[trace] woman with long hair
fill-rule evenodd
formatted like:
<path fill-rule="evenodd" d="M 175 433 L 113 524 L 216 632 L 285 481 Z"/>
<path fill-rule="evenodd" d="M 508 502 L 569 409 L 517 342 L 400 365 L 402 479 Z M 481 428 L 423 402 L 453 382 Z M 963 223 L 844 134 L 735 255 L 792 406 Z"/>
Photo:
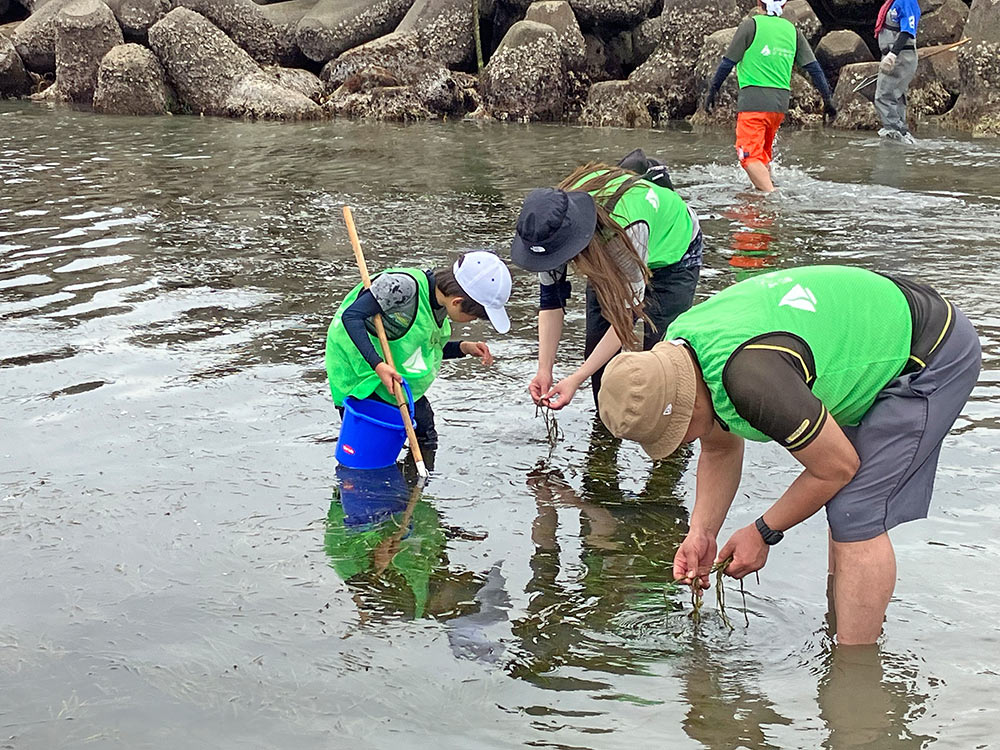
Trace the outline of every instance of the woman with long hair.
<path fill-rule="evenodd" d="M 603 367 L 619 350 L 651 349 L 675 317 L 691 306 L 702 263 L 703 238 L 697 216 L 671 187 L 664 168 L 641 169 L 655 162 L 638 153 L 641 173 L 593 162 L 577 169 L 555 188 L 536 189 L 526 197 L 518 219 L 516 236 L 512 244 L 512 259 L 519 267 L 539 273 L 540 289 L 538 370 L 528 387 L 535 404 L 559 410 L 568 404 L 584 381 L 590 377 L 596 406 Z M 553 368 L 563 328 L 564 309 L 572 288 L 567 278 L 569 263 L 586 279 L 586 326 L 585 361 L 572 374 L 553 385 Z M 644 321 L 642 344 L 635 331 L 636 320 Z"/>

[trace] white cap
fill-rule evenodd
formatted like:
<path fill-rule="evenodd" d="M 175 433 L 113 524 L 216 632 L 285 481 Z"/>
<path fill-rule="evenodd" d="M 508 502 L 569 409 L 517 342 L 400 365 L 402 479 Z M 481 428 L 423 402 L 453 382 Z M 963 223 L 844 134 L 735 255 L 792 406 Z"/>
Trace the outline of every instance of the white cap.
<path fill-rule="evenodd" d="M 781 16 L 782 14 L 783 8 L 787 0 L 762 0 L 768 15 Z"/>
<path fill-rule="evenodd" d="M 453 272 L 456 280 L 469 297 L 484 307 L 491 323 L 500 334 L 507 333 L 510 328 L 510 319 L 504 307 L 509 299 L 512 283 L 510 272 L 502 260 L 492 252 L 484 251 L 468 252 L 453 265 Z"/>

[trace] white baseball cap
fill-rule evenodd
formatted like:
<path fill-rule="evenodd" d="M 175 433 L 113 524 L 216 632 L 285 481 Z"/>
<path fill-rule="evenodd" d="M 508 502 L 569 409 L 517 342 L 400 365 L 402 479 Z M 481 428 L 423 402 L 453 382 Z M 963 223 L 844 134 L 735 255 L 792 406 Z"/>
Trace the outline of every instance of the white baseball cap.
<path fill-rule="evenodd" d="M 509 299 L 512 286 L 511 275 L 505 263 L 494 253 L 487 251 L 473 251 L 465 254 L 453 265 L 453 272 L 456 280 L 469 297 L 484 307 L 491 323 L 500 334 L 507 333 L 510 328 L 510 320 L 504 306 Z"/>
<path fill-rule="evenodd" d="M 768 15 L 782 16 L 783 8 L 787 0 L 762 0 Z"/>

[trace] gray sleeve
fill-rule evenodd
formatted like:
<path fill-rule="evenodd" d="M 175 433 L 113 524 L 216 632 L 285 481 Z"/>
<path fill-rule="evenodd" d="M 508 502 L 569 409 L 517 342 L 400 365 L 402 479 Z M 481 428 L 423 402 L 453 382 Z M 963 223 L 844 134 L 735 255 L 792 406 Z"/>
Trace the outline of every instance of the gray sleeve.
<path fill-rule="evenodd" d="M 650 232 L 649 226 L 646 221 L 636 221 L 626 227 L 624 231 L 642 261 L 642 265 L 637 266 L 630 255 L 615 255 L 614 260 L 629 283 L 636 301 L 644 300 L 646 282 L 644 277 L 644 273 L 649 253 L 648 247 Z"/>
<path fill-rule="evenodd" d="M 744 20 L 739 26 L 733 38 L 724 55 L 725 57 L 734 62 L 739 62 L 743 59 L 744 54 L 751 44 L 755 35 L 756 25 L 752 17 Z"/>
<path fill-rule="evenodd" d="M 794 63 L 799 67 L 803 68 L 810 63 L 816 60 L 814 52 L 805 38 L 801 30 L 797 30 L 796 37 L 796 51 Z"/>
<path fill-rule="evenodd" d="M 418 294 L 418 288 L 416 280 L 406 273 L 384 273 L 373 279 L 371 287 L 371 293 L 386 315 L 403 310 L 413 309 L 413 301 Z"/>
<path fill-rule="evenodd" d="M 699 217 L 694 209 L 688 204 L 687 209 L 692 221 L 692 226 L 691 241 L 693 242 L 701 230 Z"/>
<path fill-rule="evenodd" d="M 540 286 L 550 286 L 558 284 L 566 280 L 567 276 L 567 264 L 563 265 L 553 270 L 540 272 L 538 275 L 539 279 Z"/>

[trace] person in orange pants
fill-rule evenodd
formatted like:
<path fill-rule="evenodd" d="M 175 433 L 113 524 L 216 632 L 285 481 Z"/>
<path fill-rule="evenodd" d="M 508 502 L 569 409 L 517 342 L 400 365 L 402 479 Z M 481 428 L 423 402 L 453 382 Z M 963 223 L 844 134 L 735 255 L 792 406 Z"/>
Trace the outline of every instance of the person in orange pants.
<path fill-rule="evenodd" d="M 714 107 L 719 90 L 732 69 L 736 67 L 740 87 L 737 105 L 736 149 L 740 163 L 757 189 L 767 193 L 774 190 L 770 169 L 774 139 L 788 109 L 793 66 L 797 65 L 807 71 L 824 100 L 824 118 L 833 119 L 836 115 L 829 84 L 807 41 L 792 23 L 780 17 L 786 0 L 758 0 L 758 7 L 763 13 L 748 18 L 740 24 L 711 82 L 704 106 L 709 113 Z"/>

